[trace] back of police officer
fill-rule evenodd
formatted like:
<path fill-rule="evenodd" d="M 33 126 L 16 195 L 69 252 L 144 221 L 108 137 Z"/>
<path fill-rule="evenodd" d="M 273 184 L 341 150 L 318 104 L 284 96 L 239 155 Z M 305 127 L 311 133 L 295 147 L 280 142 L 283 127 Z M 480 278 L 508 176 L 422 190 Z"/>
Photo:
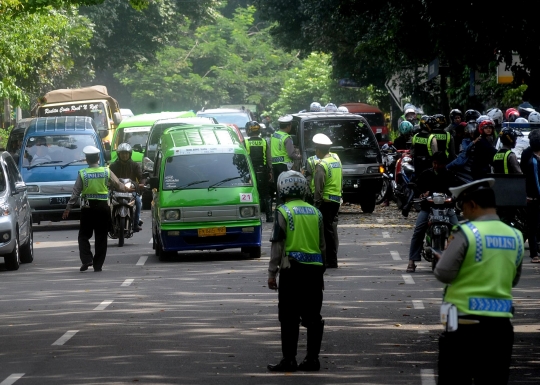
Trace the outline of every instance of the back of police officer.
<path fill-rule="evenodd" d="M 276 372 L 289 372 L 298 370 L 315 371 L 320 370 L 319 356 L 324 327 L 324 322 L 320 314 L 323 300 L 323 274 L 325 270 L 325 249 L 322 216 L 319 210 L 303 201 L 307 188 L 307 182 L 303 175 L 294 171 L 287 171 L 278 177 L 278 192 L 285 203 L 277 208 L 272 237 L 271 255 L 268 271 L 268 287 L 273 290 L 278 290 L 276 276 L 279 271 L 279 289 L 278 298 L 279 320 L 281 324 L 281 336 L 283 359 L 277 365 L 268 365 L 268 370 Z M 296 360 L 300 323 L 307 328 L 307 355 L 302 363 L 298 366 Z"/>
<path fill-rule="evenodd" d="M 425 115 L 421 117 L 420 124 L 420 132 L 413 136 L 411 148 L 411 155 L 413 159 L 415 170 L 415 175 L 418 177 L 424 171 L 431 167 L 432 163 L 432 156 L 437 150 L 437 141 L 431 131 L 436 122 L 433 117 Z"/>
<path fill-rule="evenodd" d="M 522 234 L 517 230 L 501 222 L 496 213 L 495 194 L 491 187 L 495 179 L 482 179 L 451 190 L 467 221 L 455 227 L 447 249 L 445 250 L 434 271 L 435 277 L 446 285 L 443 302 L 454 305 L 457 311 L 457 317 L 451 317 L 452 311 L 443 310 L 449 318 L 446 331 L 439 338 L 439 385 L 448 385 L 471 384 L 473 380 L 475 384 L 498 385 L 507 384 L 513 343 L 513 329 L 510 319 L 513 315 L 512 288 L 519 280 L 524 249 Z M 457 325 L 457 330 L 452 331 L 453 324 Z"/>
<path fill-rule="evenodd" d="M 510 127 L 507 127 L 500 131 L 499 136 L 502 144 L 502 148 L 498 150 L 494 156 L 492 164 L 494 173 L 501 174 L 521 174 L 522 172 L 516 154 L 511 151 L 516 145 L 518 136 L 523 136 L 522 133 Z"/>
<path fill-rule="evenodd" d="M 272 166 L 270 149 L 267 141 L 260 137 L 261 131 L 261 127 L 258 122 L 254 121 L 246 123 L 246 132 L 249 137 L 245 141 L 246 149 L 250 157 L 256 173 L 257 181 L 257 188 L 266 216 L 266 222 L 273 222 L 272 205 L 272 200 L 270 194 L 270 190 L 269 186 L 272 180 Z"/>
<path fill-rule="evenodd" d="M 447 121 L 445 116 L 441 114 L 437 114 L 432 117 L 436 120 L 435 121 L 432 133 L 437 141 L 437 151 L 441 151 L 444 152 L 448 160 L 451 161 L 455 158 L 455 143 L 454 138 L 451 133 L 446 131 L 445 129 L 447 126 Z"/>

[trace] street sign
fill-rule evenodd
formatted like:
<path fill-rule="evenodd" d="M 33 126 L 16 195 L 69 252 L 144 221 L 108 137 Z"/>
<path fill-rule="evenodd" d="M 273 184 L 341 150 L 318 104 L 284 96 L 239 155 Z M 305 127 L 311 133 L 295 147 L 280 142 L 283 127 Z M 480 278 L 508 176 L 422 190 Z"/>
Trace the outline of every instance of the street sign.
<path fill-rule="evenodd" d="M 402 95 L 400 87 L 398 80 L 398 75 L 394 74 L 390 79 L 385 82 L 385 86 L 394 101 L 401 111 L 403 111 Z"/>
<path fill-rule="evenodd" d="M 354 80 L 346 78 L 338 80 L 338 84 L 340 87 L 351 88 L 361 88 L 361 85 Z"/>
<path fill-rule="evenodd" d="M 439 59 L 437 58 L 428 64 L 428 78 L 427 80 L 429 81 L 438 76 L 439 72 Z"/>

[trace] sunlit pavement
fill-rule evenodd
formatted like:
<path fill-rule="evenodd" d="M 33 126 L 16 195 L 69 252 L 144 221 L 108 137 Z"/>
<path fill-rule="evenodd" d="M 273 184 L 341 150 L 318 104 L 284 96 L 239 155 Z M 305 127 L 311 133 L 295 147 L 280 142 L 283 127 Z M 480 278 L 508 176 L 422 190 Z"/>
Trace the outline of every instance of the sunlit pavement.
<path fill-rule="evenodd" d="M 434 278 L 427 262 L 420 264 L 415 274 L 404 273 L 414 216 L 405 221 L 394 207 L 380 208 L 370 215 L 361 214 L 355 207 L 345 207 L 340 219 L 339 269 L 326 272 L 323 312 L 326 324 L 321 355 L 321 372 L 315 373 L 273 374 L 266 370 L 267 363 L 276 363 L 281 357 L 276 293 L 266 287 L 270 226 L 265 224 L 263 257 L 259 260 L 249 260 L 237 250 L 185 253 L 168 262 L 159 262 L 152 249 L 149 213 L 143 212 L 144 229 L 120 248 L 110 239 L 107 259 L 101 273 L 79 271 L 76 221 L 35 226 L 35 260 L 14 272 L 8 271 L 0 263 L 0 385 L 21 384 L 316 384 L 436 384 L 437 338 L 442 329 L 438 321 L 438 307 L 441 301 L 442 287 Z M 527 254 L 521 282 L 516 289 L 515 345 L 510 384 L 540 384 L 540 339 L 539 266 L 530 263 Z M 305 332 L 303 328 L 300 338 L 298 362 L 305 356 Z"/>

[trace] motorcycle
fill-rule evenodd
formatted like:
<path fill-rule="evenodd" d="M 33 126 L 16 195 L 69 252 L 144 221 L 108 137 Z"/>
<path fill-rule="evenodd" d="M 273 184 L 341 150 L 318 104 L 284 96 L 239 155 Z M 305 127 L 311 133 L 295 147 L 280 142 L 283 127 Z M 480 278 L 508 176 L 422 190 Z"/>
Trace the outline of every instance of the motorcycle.
<path fill-rule="evenodd" d="M 112 225 L 108 235 L 112 239 L 118 239 L 118 246 L 121 247 L 124 245 L 124 239 L 133 237 L 133 222 L 135 206 L 135 193 L 129 192 L 125 192 L 111 191 L 109 197 L 111 207 L 112 206 L 111 215 Z M 124 184 L 128 188 L 133 187 L 133 182 L 129 179 L 120 178 L 120 182 Z"/>
<path fill-rule="evenodd" d="M 394 175 L 396 167 L 396 164 L 401 156 L 401 154 L 395 147 L 390 144 L 386 144 L 381 148 L 382 156 L 382 163 L 384 168 L 383 177 L 383 182 L 381 190 L 377 196 L 376 204 L 380 204 L 386 200 L 394 200 L 394 185 L 395 187 L 394 179 Z"/>
<path fill-rule="evenodd" d="M 415 170 L 408 150 L 398 150 L 401 154 L 400 158 L 397 160 L 395 168 L 395 177 L 392 183 L 396 205 L 398 209 L 402 209 L 410 200 L 414 192 L 411 184 L 414 177 Z"/>
<path fill-rule="evenodd" d="M 424 247 L 421 254 L 426 261 L 430 262 L 433 270 L 435 269 L 438 260 L 433 254 L 433 249 L 437 252 L 441 252 L 446 248 L 448 239 L 453 225 L 450 221 L 450 217 L 454 214 L 454 203 L 452 198 L 442 193 L 433 193 L 433 195 L 416 201 L 421 202 L 426 202 L 429 206 L 428 226 L 424 242 Z"/>

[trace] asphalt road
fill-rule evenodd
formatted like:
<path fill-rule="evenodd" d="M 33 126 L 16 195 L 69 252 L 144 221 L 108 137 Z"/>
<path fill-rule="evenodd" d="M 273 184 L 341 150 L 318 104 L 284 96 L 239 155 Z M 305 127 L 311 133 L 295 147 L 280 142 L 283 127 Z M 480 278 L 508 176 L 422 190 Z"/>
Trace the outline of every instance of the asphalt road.
<path fill-rule="evenodd" d="M 321 355 L 322 368 L 319 373 L 274 374 L 267 371 L 266 364 L 278 362 L 281 357 L 276 293 L 266 287 L 270 226 L 265 224 L 263 257 L 253 261 L 236 251 L 184 253 L 167 263 L 159 262 L 152 249 L 148 212 L 143 213 L 144 229 L 121 248 L 111 239 L 103 273 L 79 272 L 77 237 L 78 224 L 74 222 L 44 223 L 34 228 L 35 260 L 12 273 L 0 265 L 0 385 L 117 384 L 411 384 L 431 385 L 436 383 L 437 338 L 442 329 L 437 320 L 443 287 L 434 278 L 427 263 L 422 263 L 413 274 L 405 273 L 408 249 L 414 218 L 402 219 L 396 209 L 379 207 L 373 215 L 360 214 L 354 207 L 345 207 L 340 222 L 339 269 L 326 272 L 323 312 L 326 323 Z M 540 384 L 539 267 L 526 259 L 520 284 L 515 290 L 517 312 L 514 321 L 516 339 L 510 384 Z M 305 355 L 305 333 L 301 332 L 298 361 Z"/>

